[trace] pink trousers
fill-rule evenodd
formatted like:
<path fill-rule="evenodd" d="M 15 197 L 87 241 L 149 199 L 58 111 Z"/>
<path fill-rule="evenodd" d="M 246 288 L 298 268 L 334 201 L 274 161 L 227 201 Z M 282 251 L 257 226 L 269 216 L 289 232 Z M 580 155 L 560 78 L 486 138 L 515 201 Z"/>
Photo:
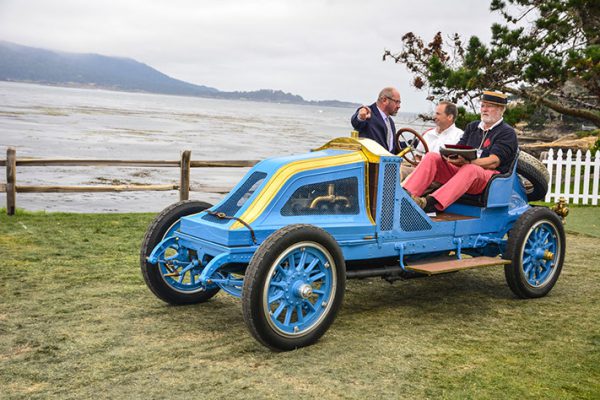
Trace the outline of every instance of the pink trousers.
<path fill-rule="evenodd" d="M 487 184 L 492 176 L 499 172 L 495 170 L 488 170 L 476 165 L 468 164 L 458 167 L 446 162 L 439 153 L 429 152 L 423 158 L 413 173 L 404 181 L 403 186 L 409 193 L 415 196 L 421 196 L 433 181 L 443 184 L 440 188 L 431 194 L 439 204 L 435 207 L 442 211 L 453 203 L 465 193 L 472 194 L 479 194 L 483 192 Z"/>

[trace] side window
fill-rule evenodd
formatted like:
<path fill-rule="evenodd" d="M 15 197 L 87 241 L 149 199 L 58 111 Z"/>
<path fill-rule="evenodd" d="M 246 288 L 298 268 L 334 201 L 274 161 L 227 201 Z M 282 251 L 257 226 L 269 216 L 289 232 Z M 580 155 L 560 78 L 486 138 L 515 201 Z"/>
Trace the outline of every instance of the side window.
<path fill-rule="evenodd" d="M 282 216 L 314 215 L 340 215 L 359 214 L 358 195 L 358 179 L 354 177 L 309 184 L 299 187 L 290 197 L 282 208 L 281 213 Z"/>
<path fill-rule="evenodd" d="M 246 202 L 254 193 L 263 182 L 267 175 L 266 173 L 260 172 L 254 172 L 238 189 L 236 192 L 231 194 L 227 200 L 216 209 L 213 211 L 218 212 L 222 212 L 229 216 L 232 216 L 236 214 Z M 203 217 L 203 219 L 216 223 L 225 224 L 231 221 L 227 219 L 221 219 L 209 214 L 208 214 Z"/>
<path fill-rule="evenodd" d="M 258 187 L 262 184 L 264 180 L 264 176 L 262 175 L 257 178 L 257 179 L 255 183 L 251 185 L 251 187 L 245 192 L 243 192 L 243 194 L 237 202 L 235 207 L 239 210 L 254 193 Z"/>

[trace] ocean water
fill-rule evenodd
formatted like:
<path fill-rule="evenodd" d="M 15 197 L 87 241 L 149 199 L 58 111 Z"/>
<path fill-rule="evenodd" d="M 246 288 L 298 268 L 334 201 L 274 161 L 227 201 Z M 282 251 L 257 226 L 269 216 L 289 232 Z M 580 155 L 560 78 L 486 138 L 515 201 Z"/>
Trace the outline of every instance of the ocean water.
<path fill-rule="evenodd" d="M 348 136 L 352 129 L 349 120 L 355 109 L 226 100 L 74 88 L 63 88 L 20 83 L 0 82 L 0 158 L 5 159 L 7 146 L 16 147 L 17 158 L 79 158 L 145 160 L 178 160 L 182 151 L 192 150 L 192 160 L 258 160 L 275 156 L 303 153 L 320 146 L 335 137 Z M 81 212 L 113 212 L 158 211 L 178 200 L 178 191 L 162 192 L 86 193 L 17 193 L 17 207 L 30 210 Z M 17 167 L 17 185 L 91 185 L 114 184 L 178 184 L 179 168 L 99 167 Z M 248 168 L 192 168 L 190 198 L 215 203 L 244 176 Z M 397 127 L 411 127 L 423 132 L 428 125 L 413 115 L 400 113 L 395 119 Z M 0 193 L 0 208 L 6 204 L 5 194 Z M 0 173 L 0 182 L 6 182 L 6 173 Z"/>

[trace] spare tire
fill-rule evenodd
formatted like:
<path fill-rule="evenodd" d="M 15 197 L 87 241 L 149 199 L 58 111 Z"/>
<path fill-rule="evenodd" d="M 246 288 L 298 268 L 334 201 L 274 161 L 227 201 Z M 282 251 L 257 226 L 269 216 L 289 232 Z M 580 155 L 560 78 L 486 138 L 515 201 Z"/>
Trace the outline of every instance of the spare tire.
<path fill-rule="evenodd" d="M 528 201 L 536 201 L 544 199 L 548 190 L 549 180 L 550 180 L 548 170 L 542 162 L 533 156 L 521 150 L 519 153 L 517 168 L 517 174 L 519 175 L 526 190 L 527 197 Z"/>

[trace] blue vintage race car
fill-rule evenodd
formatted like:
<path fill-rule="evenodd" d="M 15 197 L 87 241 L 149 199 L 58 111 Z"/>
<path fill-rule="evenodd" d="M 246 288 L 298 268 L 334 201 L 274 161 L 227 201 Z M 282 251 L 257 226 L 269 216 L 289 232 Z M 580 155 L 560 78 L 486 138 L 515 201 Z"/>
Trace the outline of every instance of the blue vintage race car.
<path fill-rule="evenodd" d="M 506 280 L 514 294 L 523 298 L 543 297 L 552 289 L 560 274 L 565 254 L 565 234 L 561 218 L 549 208 L 529 206 L 528 200 L 544 198 L 544 168 L 539 168 L 524 153 L 517 157 L 510 173 L 494 177 L 481 196 L 466 196 L 437 215 L 426 215 L 400 185 L 399 172 L 403 157 L 392 155 L 370 139 L 337 138 L 311 153 L 264 160 L 251 169 L 240 183 L 216 206 L 197 201 L 182 201 L 167 208 L 150 224 L 141 248 L 141 270 L 146 283 L 156 296 L 170 304 L 187 304 L 207 301 L 220 290 L 241 298 L 244 319 L 250 332 L 261 343 L 275 350 L 288 350 L 312 344 L 322 336 L 332 323 L 343 300 L 346 279 L 379 276 L 391 280 L 438 274 L 482 266 L 504 265 Z M 533 181 L 533 190 L 526 190 L 525 180 Z"/>

